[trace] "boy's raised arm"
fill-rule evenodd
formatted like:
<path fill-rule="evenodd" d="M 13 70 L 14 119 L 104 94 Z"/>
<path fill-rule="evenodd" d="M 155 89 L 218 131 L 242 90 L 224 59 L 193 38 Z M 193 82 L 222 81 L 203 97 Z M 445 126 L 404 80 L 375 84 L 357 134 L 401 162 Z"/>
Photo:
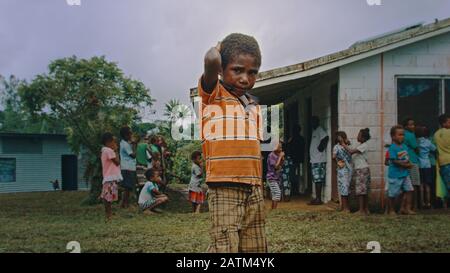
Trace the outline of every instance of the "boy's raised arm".
<path fill-rule="evenodd" d="M 202 87 L 204 91 L 210 94 L 213 90 L 217 83 L 219 74 L 222 70 L 222 63 L 220 51 L 220 43 L 215 47 L 213 47 L 206 53 L 204 61 L 204 73 L 201 81 Z"/>

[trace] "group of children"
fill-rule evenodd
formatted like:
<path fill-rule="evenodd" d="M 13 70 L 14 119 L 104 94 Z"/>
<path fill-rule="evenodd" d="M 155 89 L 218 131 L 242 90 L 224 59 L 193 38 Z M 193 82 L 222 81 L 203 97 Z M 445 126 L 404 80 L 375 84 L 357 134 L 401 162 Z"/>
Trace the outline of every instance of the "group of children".
<path fill-rule="evenodd" d="M 386 157 L 385 164 L 389 166 L 388 173 L 388 182 L 386 185 L 386 190 L 389 200 L 387 208 L 387 214 L 396 214 L 395 206 L 401 195 L 400 214 L 415 214 L 415 210 L 420 206 L 422 208 L 432 208 L 432 190 L 436 184 L 437 175 L 443 183 L 444 191 L 450 190 L 450 115 L 444 114 L 439 117 L 440 129 L 435 133 L 433 138 L 430 138 L 430 132 L 426 126 L 416 126 L 415 121 L 410 118 L 405 119 L 402 125 L 392 126 L 391 133 L 392 143 L 386 153 Z M 448 200 L 442 200 L 445 208 Z"/>
<path fill-rule="evenodd" d="M 444 114 L 439 117 L 440 128 L 431 139 L 430 132 L 426 126 L 416 126 L 414 119 L 408 118 L 401 125 L 393 126 L 390 133 L 392 141 L 386 153 L 385 165 L 389 167 L 385 189 L 388 199 L 386 210 L 387 214 L 396 214 L 397 201 L 401 195 L 400 214 L 415 214 L 416 208 L 432 208 L 434 188 L 437 174 L 441 177 L 446 191 L 450 189 L 450 117 Z M 368 142 L 371 138 L 369 128 L 360 129 L 357 137 L 358 145 L 352 146 L 345 132 L 341 131 L 336 132 L 334 144 L 332 151 L 332 157 L 336 164 L 337 185 L 340 198 L 340 210 L 344 212 L 350 212 L 349 199 L 351 183 L 354 180 L 354 192 L 359 201 L 359 214 L 369 215 L 368 202 L 368 195 L 370 190 L 371 178 L 368 156 Z M 283 195 L 282 190 L 285 186 L 283 174 L 287 175 L 291 165 L 290 160 L 285 154 L 281 141 L 267 159 L 267 173 L 266 178 L 270 188 L 272 200 L 272 209 L 276 208 Z M 440 166 L 438 174 L 435 167 L 438 162 Z M 445 208 L 447 200 L 443 200 Z"/>
<path fill-rule="evenodd" d="M 146 214 L 152 214 L 155 212 L 160 212 L 156 207 L 168 201 L 168 197 L 162 193 L 161 188 L 165 186 L 163 171 L 161 160 L 168 153 L 164 149 L 164 142 L 161 137 L 153 136 L 148 144 L 146 138 L 133 137 L 133 133 L 129 127 L 125 126 L 120 131 L 121 140 L 119 145 L 113 133 L 108 132 L 104 133 L 102 137 L 101 162 L 102 166 L 103 184 L 100 196 L 105 206 L 105 211 L 107 222 L 112 218 L 112 203 L 119 199 L 119 185 L 122 189 L 121 204 L 121 208 L 128 208 L 129 204 L 130 194 L 137 189 L 140 189 L 138 197 L 138 204 L 140 209 Z"/>

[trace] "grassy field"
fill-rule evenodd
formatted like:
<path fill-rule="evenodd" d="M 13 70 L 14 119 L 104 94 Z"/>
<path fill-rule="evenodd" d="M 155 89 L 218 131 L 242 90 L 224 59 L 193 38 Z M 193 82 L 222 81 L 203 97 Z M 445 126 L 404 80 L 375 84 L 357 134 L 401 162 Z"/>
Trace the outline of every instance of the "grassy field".
<path fill-rule="evenodd" d="M 88 192 L 49 192 L 44 193 L 0 194 L 0 252 L 66 252 L 66 244 L 70 241 L 80 241 L 82 252 L 205 252 L 209 241 L 208 231 L 209 225 L 208 212 L 197 215 L 190 214 L 190 206 L 178 192 L 169 192 L 172 202 L 168 204 L 163 214 L 149 216 L 138 213 L 136 209 L 120 210 L 116 207 L 113 222 L 104 223 L 103 209 L 101 205 L 89 207 L 79 205 Z M 379 241 L 383 252 L 450 252 L 450 212 L 439 211 L 425 212 L 415 216 L 405 216 L 389 217 L 379 214 L 364 217 L 353 215 L 345 215 L 332 211 L 313 212 L 295 208 L 283 208 L 268 213 L 267 232 L 270 252 L 369 252 L 365 249 L 368 241 Z"/>

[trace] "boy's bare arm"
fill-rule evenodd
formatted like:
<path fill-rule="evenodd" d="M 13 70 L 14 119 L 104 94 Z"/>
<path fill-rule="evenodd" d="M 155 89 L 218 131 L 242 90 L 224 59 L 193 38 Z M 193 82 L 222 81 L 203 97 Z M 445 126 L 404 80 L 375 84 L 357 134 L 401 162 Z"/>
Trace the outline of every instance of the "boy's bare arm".
<path fill-rule="evenodd" d="M 393 160 L 393 162 L 394 164 L 403 168 L 410 169 L 412 166 L 410 162 L 407 162 L 399 160 Z"/>
<path fill-rule="evenodd" d="M 208 93 L 211 93 L 217 83 L 219 74 L 222 70 L 222 62 L 220 52 L 220 43 L 215 47 L 213 47 L 206 53 L 204 61 L 204 73 L 202 77 L 202 81 L 201 82 L 203 90 Z"/>

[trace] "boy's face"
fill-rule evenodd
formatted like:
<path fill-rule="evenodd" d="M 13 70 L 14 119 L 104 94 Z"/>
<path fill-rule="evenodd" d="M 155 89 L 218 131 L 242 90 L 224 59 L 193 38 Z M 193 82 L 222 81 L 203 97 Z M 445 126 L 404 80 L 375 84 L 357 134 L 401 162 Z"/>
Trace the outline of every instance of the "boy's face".
<path fill-rule="evenodd" d="M 259 69 L 257 62 L 255 57 L 249 54 L 240 54 L 232 58 L 225 68 L 223 72 L 223 80 L 225 84 L 229 85 L 234 88 L 234 92 L 239 96 L 243 95 L 254 86 Z"/>
<path fill-rule="evenodd" d="M 404 137 L 404 130 L 402 129 L 397 129 L 393 137 L 394 138 L 392 138 L 395 143 L 399 144 L 403 143 Z"/>
<path fill-rule="evenodd" d="M 202 157 L 201 156 L 197 156 L 194 161 L 197 165 L 200 165 L 202 162 Z"/>
<path fill-rule="evenodd" d="M 153 176 L 151 178 L 152 181 L 158 183 L 160 183 L 161 179 L 158 171 L 154 171 L 153 174 Z"/>
<path fill-rule="evenodd" d="M 415 130 L 415 122 L 413 120 L 409 120 L 407 124 L 406 129 L 411 132 L 414 132 Z"/>

